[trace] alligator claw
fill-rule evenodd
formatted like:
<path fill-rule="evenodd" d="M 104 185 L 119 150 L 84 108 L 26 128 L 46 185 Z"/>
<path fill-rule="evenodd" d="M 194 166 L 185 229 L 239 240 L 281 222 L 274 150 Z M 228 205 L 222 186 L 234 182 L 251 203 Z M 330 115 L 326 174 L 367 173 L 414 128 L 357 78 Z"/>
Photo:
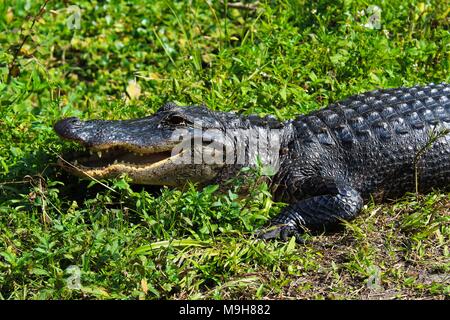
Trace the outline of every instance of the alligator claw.
<path fill-rule="evenodd" d="M 294 226 L 279 224 L 281 225 L 276 225 L 261 229 L 256 234 L 257 237 L 263 240 L 278 239 L 278 238 L 284 241 L 288 241 L 294 235 L 296 239 L 296 243 L 302 244 L 306 243 L 297 228 L 293 227 Z"/>

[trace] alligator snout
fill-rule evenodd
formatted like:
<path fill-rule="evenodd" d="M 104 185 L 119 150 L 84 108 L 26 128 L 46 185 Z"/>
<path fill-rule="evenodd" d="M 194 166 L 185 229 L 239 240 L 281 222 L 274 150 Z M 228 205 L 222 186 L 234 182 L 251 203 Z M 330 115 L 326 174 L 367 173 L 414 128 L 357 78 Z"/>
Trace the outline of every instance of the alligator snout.
<path fill-rule="evenodd" d="M 77 129 L 81 127 L 83 123 L 79 118 L 75 117 L 68 117 L 70 118 L 63 119 L 59 121 L 54 125 L 54 129 L 58 135 L 62 137 L 62 138 L 71 139 L 77 139 L 76 135 Z"/>

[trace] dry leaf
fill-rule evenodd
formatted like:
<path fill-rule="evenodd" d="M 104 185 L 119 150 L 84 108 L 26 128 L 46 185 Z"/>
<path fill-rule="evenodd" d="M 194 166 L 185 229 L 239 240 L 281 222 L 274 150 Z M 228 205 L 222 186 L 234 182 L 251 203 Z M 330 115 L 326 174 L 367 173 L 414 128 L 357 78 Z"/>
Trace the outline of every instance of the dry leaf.
<path fill-rule="evenodd" d="M 137 80 L 130 80 L 126 89 L 127 93 L 131 100 L 137 100 L 141 94 L 141 88 L 137 82 L 135 81 Z"/>
<path fill-rule="evenodd" d="M 9 7 L 6 14 L 5 19 L 7 23 L 7 24 L 11 23 L 14 17 L 14 13 L 12 8 L 10 7 Z"/>
<path fill-rule="evenodd" d="M 148 291 L 148 284 L 146 279 L 144 277 L 141 281 L 142 292 L 143 291 L 146 295 Z"/>

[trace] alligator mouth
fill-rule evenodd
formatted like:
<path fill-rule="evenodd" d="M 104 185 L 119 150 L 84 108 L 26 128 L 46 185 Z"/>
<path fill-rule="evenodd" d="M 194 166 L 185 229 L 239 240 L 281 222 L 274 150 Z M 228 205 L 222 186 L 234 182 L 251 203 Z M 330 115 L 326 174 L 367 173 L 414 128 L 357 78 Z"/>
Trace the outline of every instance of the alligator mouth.
<path fill-rule="evenodd" d="M 97 170 L 95 171 L 111 168 L 115 166 L 124 166 L 134 168 L 134 169 L 145 168 L 152 166 L 157 166 L 163 163 L 172 157 L 171 150 L 150 152 L 147 151 L 143 152 L 141 151 L 137 152 L 130 148 L 122 146 L 114 146 L 110 147 L 102 147 L 100 151 L 98 147 L 89 148 L 85 151 L 66 153 L 62 157 L 58 162 L 63 167 L 71 166 L 74 170 L 75 168 L 81 171 Z"/>
<path fill-rule="evenodd" d="M 201 183 L 213 179 L 218 169 L 224 165 L 218 164 L 206 165 L 194 162 L 196 155 L 201 157 L 204 149 L 209 151 L 216 150 L 206 146 L 202 143 L 201 148 L 194 149 L 182 148 L 177 152 L 174 148 L 178 145 L 166 143 L 166 145 L 141 148 L 137 146 L 124 144 L 88 146 L 81 144 L 86 150 L 66 153 L 59 157 L 57 164 L 65 170 L 81 178 L 95 179 L 105 179 L 128 175 L 133 183 L 151 185 L 179 186 L 188 180 Z"/>

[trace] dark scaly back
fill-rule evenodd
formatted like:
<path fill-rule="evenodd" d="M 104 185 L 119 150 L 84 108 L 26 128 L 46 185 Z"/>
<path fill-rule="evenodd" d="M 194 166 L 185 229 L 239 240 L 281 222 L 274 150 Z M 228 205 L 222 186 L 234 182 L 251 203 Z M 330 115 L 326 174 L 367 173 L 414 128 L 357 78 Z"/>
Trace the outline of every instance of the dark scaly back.
<path fill-rule="evenodd" d="M 433 132 L 437 134 L 450 129 L 450 86 L 446 84 L 431 84 L 423 87 L 402 88 L 377 90 L 353 96 L 322 109 L 300 117 L 292 122 L 296 130 L 295 149 L 301 154 L 306 154 L 309 149 L 320 155 L 315 166 L 316 173 L 326 176 L 340 175 L 366 198 L 373 193 L 379 199 L 397 197 L 408 191 L 415 191 L 415 172 L 417 167 L 420 190 L 425 191 L 433 187 L 444 187 L 450 185 L 450 135 L 448 134 L 437 141 L 417 160 L 417 153 L 427 145 Z"/>

